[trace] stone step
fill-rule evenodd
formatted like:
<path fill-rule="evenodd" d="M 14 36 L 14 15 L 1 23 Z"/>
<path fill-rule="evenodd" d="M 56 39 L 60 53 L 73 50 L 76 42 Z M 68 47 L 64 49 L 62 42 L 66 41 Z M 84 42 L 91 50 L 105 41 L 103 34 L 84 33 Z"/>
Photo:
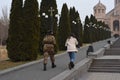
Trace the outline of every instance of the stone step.
<path fill-rule="evenodd" d="M 110 48 L 105 50 L 107 51 L 108 50 L 113 51 L 117 51 L 115 50 L 120 51 L 120 47 L 117 48 Z"/>
<path fill-rule="evenodd" d="M 93 62 L 98 62 L 96 63 L 101 62 L 103 62 L 104 64 L 104 62 L 108 63 L 109 62 L 120 62 L 120 59 L 93 59 Z"/>
<path fill-rule="evenodd" d="M 89 69 L 87 70 L 90 72 L 117 72 L 115 71 L 120 72 L 120 59 L 93 59 L 93 62 L 91 64 Z"/>
<path fill-rule="evenodd" d="M 120 55 L 120 50 L 106 50 L 104 53 L 104 55 Z"/>
<path fill-rule="evenodd" d="M 120 64 L 105 64 L 107 65 L 101 64 L 95 64 L 97 65 L 93 64 L 92 63 L 91 67 L 120 67 Z"/>
<path fill-rule="evenodd" d="M 117 70 L 115 69 L 120 70 L 120 67 L 114 66 L 107 67 L 107 66 L 100 67 L 96 66 L 92 67 L 88 69 L 112 69 Z"/>
<path fill-rule="evenodd" d="M 115 65 L 120 65 L 120 62 L 94 62 L 91 64 L 96 65 L 112 65 L 110 64 Z"/>
<path fill-rule="evenodd" d="M 88 72 L 109 72 L 116 73 L 120 73 L 120 68 L 119 70 L 115 69 L 89 69 Z"/>

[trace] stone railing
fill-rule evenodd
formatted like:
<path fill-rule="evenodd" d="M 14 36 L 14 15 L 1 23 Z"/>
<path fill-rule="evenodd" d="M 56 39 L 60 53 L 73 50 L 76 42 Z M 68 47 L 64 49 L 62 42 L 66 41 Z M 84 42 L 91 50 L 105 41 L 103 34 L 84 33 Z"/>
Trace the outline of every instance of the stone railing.
<path fill-rule="evenodd" d="M 106 48 L 102 48 L 98 50 L 99 51 L 89 53 L 88 58 L 95 58 L 103 56 L 105 49 Z"/>

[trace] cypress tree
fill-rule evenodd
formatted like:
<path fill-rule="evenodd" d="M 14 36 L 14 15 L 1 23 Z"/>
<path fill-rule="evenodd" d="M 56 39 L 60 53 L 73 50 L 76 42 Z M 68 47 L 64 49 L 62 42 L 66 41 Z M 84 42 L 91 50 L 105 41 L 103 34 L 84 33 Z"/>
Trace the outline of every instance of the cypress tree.
<path fill-rule="evenodd" d="M 93 42 L 95 41 L 95 32 L 93 24 L 94 26 L 95 24 L 95 18 L 91 13 L 90 20 L 90 24 L 91 22 L 90 27 L 90 36 L 91 40 L 90 38 L 91 42 Z"/>
<path fill-rule="evenodd" d="M 74 23 L 78 23 L 74 21 L 76 21 L 75 17 L 76 19 L 76 16 L 75 12 L 76 12 L 74 7 L 72 8 L 70 8 L 70 14 L 69 12 L 70 18 L 70 24 L 71 32 L 74 33 L 76 31 L 73 29 L 77 28 L 75 26 L 77 25 Z"/>
<path fill-rule="evenodd" d="M 40 37 L 39 32 L 39 26 L 40 28 L 39 23 L 38 13 L 39 14 L 38 8 L 38 4 L 37 0 L 25 0 L 24 9 L 23 7 L 24 19 L 24 26 L 23 24 L 24 28 L 23 33 L 23 39 L 24 37 L 22 49 L 24 55 L 22 56 L 22 60 L 35 60 L 37 57 L 37 55 L 39 47 L 39 35 Z"/>
<path fill-rule="evenodd" d="M 22 41 L 21 43 L 22 39 L 22 34 L 21 36 L 22 32 L 21 33 L 22 28 L 23 24 L 22 26 L 22 19 L 23 21 L 22 16 L 22 9 L 23 1 L 21 0 L 12 0 L 12 2 L 10 14 L 10 19 L 9 30 L 7 43 L 8 57 L 13 61 L 20 61 L 21 55 L 21 47 Z"/>
<path fill-rule="evenodd" d="M 71 28 L 71 32 L 75 34 L 77 39 L 79 43 L 79 46 L 82 46 L 82 26 L 80 18 L 78 11 L 76 11 L 74 7 L 72 8 L 70 8 L 70 25 L 71 23 L 70 28 Z"/>
<path fill-rule="evenodd" d="M 84 25 L 83 38 L 83 42 L 85 43 L 89 43 L 90 41 L 89 29 L 88 25 L 90 21 L 89 22 L 89 18 L 90 17 L 86 16 Z"/>
<path fill-rule="evenodd" d="M 58 38 L 59 50 L 65 50 L 66 49 L 65 46 L 65 42 L 67 38 L 70 34 L 70 24 L 69 15 L 69 11 L 67 5 L 68 4 L 63 4 L 61 14 L 59 26 L 58 33 Z"/>
<path fill-rule="evenodd" d="M 82 25 L 78 11 L 76 13 L 76 20 L 77 24 L 75 30 L 76 36 L 79 42 L 79 46 L 82 46 L 82 36 L 83 30 L 82 29 Z"/>

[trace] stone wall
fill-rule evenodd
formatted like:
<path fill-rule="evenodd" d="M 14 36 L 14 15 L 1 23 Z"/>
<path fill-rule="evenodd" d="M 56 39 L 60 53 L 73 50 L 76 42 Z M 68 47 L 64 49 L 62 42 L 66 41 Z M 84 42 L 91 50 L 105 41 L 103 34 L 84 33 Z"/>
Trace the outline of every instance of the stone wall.
<path fill-rule="evenodd" d="M 8 56 L 6 46 L 0 46 L 0 61 L 5 60 L 9 59 L 8 58 Z"/>

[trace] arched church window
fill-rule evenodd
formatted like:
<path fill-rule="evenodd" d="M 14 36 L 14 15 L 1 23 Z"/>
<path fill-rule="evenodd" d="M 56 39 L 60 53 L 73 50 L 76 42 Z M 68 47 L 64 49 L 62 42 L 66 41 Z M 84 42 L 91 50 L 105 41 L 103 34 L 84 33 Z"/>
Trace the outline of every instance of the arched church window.
<path fill-rule="evenodd" d="M 100 9 L 98 9 L 98 13 L 100 13 Z"/>
<path fill-rule="evenodd" d="M 102 13 L 104 13 L 104 9 L 102 9 Z"/>
<path fill-rule="evenodd" d="M 114 20 L 113 23 L 113 30 L 115 31 L 119 31 L 119 20 Z"/>

